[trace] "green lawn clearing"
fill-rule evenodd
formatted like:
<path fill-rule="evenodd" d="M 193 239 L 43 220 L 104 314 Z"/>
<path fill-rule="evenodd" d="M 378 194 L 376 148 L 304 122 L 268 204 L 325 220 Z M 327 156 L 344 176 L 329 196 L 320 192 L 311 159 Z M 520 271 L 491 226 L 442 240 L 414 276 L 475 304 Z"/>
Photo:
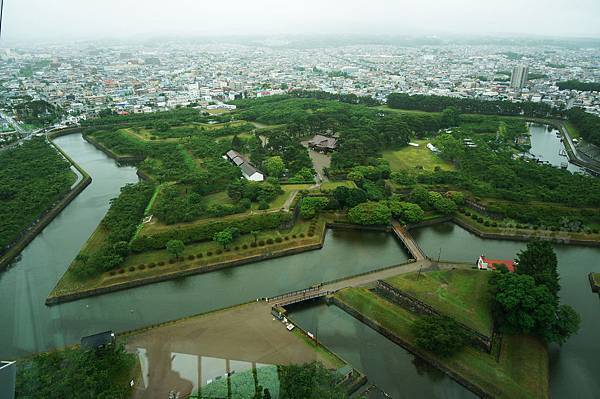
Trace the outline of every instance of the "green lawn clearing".
<path fill-rule="evenodd" d="M 491 298 L 488 288 L 488 283 L 491 273 L 483 272 L 476 270 L 445 270 L 418 274 L 414 273 L 400 275 L 385 281 L 393 286 L 412 295 L 437 309 L 442 313 L 447 315 L 485 335 L 490 336 L 493 328 L 493 321 L 491 315 Z"/>
<path fill-rule="evenodd" d="M 419 147 L 408 146 L 396 151 L 383 151 L 383 158 L 389 162 L 391 170 L 394 171 L 413 172 L 418 173 L 420 167 L 426 171 L 432 172 L 438 167 L 443 170 L 453 170 L 454 168 L 451 164 L 444 161 L 426 147 L 428 140 L 415 140 L 414 143 L 419 144 Z"/>

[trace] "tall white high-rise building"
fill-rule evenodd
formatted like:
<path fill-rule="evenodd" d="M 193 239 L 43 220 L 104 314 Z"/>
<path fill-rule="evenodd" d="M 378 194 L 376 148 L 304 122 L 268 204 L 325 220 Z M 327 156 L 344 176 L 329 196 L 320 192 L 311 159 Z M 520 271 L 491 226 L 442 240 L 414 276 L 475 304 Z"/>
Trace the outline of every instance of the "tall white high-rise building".
<path fill-rule="evenodd" d="M 510 86 L 516 89 L 521 89 L 527 84 L 528 74 L 528 66 L 515 66 L 512 72 Z"/>

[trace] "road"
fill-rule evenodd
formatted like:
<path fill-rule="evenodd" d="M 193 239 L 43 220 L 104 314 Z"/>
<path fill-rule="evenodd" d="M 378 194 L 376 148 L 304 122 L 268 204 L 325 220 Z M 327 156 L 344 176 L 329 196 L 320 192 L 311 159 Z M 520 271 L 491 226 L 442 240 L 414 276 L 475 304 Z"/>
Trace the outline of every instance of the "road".
<path fill-rule="evenodd" d="M 566 144 L 570 147 L 571 151 L 577 162 L 572 162 L 578 165 L 589 169 L 597 173 L 600 173 L 600 169 L 598 168 L 587 160 L 582 158 L 579 154 L 564 124 L 565 123 L 560 123 L 560 129 L 563 136 L 566 140 Z"/>
<path fill-rule="evenodd" d="M 22 138 L 2 148 L 0 148 L 0 152 L 4 151 L 10 148 L 13 148 L 17 146 L 21 143 L 29 139 L 33 135 L 39 132 L 41 130 L 29 132 L 16 122 L 13 118 L 2 112 L 0 112 L 0 116 L 8 121 L 19 135 L 23 136 Z"/>

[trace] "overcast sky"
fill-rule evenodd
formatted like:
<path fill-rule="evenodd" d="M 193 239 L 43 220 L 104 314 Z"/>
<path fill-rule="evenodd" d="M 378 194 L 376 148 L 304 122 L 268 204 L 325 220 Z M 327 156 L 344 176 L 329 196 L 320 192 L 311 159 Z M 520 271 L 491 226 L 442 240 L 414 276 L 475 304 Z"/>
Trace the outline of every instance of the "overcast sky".
<path fill-rule="evenodd" d="M 142 35 L 185 34 L 203 35 L 278 34 L 330 34 L 334 33 L 353 34 L 484 34 L 516 34 L 560 36 L 600 37 L 600 0 L 350 0 L 161 0 L 5 0 L 3 34 L 7 40 L 75 39 L 129 37 Z"/>

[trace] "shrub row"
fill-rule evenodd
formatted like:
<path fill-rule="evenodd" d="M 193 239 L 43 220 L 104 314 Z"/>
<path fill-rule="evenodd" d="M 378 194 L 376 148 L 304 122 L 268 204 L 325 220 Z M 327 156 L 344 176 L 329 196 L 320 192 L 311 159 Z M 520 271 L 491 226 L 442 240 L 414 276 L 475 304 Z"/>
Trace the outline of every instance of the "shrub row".
<path fill-rule="evenodd" d="M 187 244 L 188 243 L 212 240 L 215 233 L 222 231 L 228 228 L 236 228 L 242 234 L 254 231 L 273 230 L 290 221 L 292 216 L 288 213 L 279 212 L 275 213 L 261 214 L 247 216 L 242 219 L 222 220 L 189 227 L 179 228 L 175 228 L 165 232 L 150 236 L 140 235 L 131 243 L 131 249 L 135 252 L 142 252 L 150 250 L 163 249 L 169 240 L 180 240 Z"/>

